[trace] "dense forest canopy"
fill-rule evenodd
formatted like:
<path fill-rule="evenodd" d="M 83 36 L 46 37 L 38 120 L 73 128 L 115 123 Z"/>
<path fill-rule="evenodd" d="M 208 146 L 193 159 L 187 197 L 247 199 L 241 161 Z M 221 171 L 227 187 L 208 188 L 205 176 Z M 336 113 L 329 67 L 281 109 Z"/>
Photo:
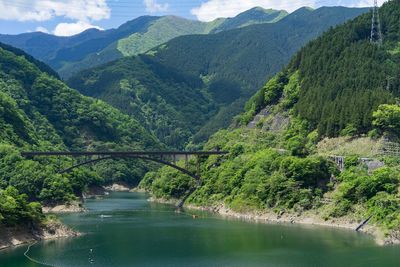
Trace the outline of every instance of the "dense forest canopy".
<path fill-rule="evenodd" d="M 229 125 L 233 117 L 241 111 L 245 103 L 256 90 L 270 77 L 280 70 L 284 64 L 288 63 L 292 55 L 304 44 L 332 26 L 343 22 L 365 12 L 368 9 L 359 9 L 331 7 L 314 10 L 303 8 L 298 10 L 274 23 L 259 24 L 207 35 L 190 35 L 176 38 L 136 58 L 126 58 L 92 69 L 82 72 L 68 80 L 68 84 L 86 95 L 97 97 L 107 102 L 138 119 L 163 142 L 170 146 L 181 148 L 185 146 L 191 141 L 196 144 L 204 142 L 214 132 Z M 261 13 L 266 14 L 272 11 L 253 9 L 225 23 L 241 22 L 244 15 L 247 19 Z M 144 91 L 153 97 L 141 97 Z"/>
<path fill-rule="evenodd" d="M 172 148 L 183 149 L 188 141 L 215 112 L 217 107 L 205 90 L 205 86 L 202 80 L 195 76 L 179 72 L 155 62 L 147 56 L 143 56 L 125 58 L 101 67 L 84 71 L 78 76 L 71 78 L 67 83 L 72 87 L 78 90 L 85 95 L 102 99 L 127 114 L 136 119 L 147 129 L 156 135 L 160 141 Z"/>
<path fill-rule="evenodd" d="M 372 113 L 381 103 L 396 103 L 395 98 L 399 96 L 400 81 L 399 77 L 400 69 L 400 53 L 398 52 L 400 39 L 400 33 L 398 19 L 400 15 L 400 1 L 391 1 L 379 10 L 381 19 L 384 42 L 383 46 L 371 45 L 369 41 L 371 14 L 365 14 L 352 21 L 333 29 L 308 45 L 297 54 L 289 66 L 289 71 L 299 71 L 301 83 L 301 90 L 299 100 L 295 108 L 299 115 L 308 120 L 313 128 L 317 128 L 320 136 L 335 136 L 347 127 L 353 127 L 360 133 L 367 133 L 372 127 Z"/>
<path fill-rule="evenodd" d="M 43 61 L 59 72 L 62 77 L 66 79 L 81 70 L 101 65 L 123 57 L 141 54 L 176 37 L 191 34 L 203 34 L 214 33 L 261 23 L 275 23 L 287 15 L 286 11 L 267 10 L 260 8 L 255 8 L 244 12 L 233 18 L 222 18 L 209 22 L 204 22 L 172 16 L 142 16 L 127 22 L 115 29 L 104 30 L 90 29 L 71 37 L 57 36 L 40 32 L 25 33 L 17 35 L 0 35 L 0 41 L 21 49 L 38 59 Z"/>
<path fill-rule="evenodd" d="M 386 166 L 372 170 L 358 160 L 363 154 L 352 154 L 345 157 L 345 169 L 341 173 L 333 162 L 319 152 L 318 148 L 322 137 L 344 135 L 351 141 L 368 132 L 372 143 L 383 136 L 399 140 L 400 118 L 400 109 L 396 101 L 399 85 L 399 34 L 400 0 L 393 0 L 383 5 L 380 11 L 385 39 L 382 46 L 371 44 L 369 38 L 371 23 L 371 14 L 365 14 L 343 25 L 330 30 L 304 47 L 292 60 L 290 64 L 270 80 L 247 102 L 244 113 L 237 117 L 237 126 L 219 131 L 210 138 L 205 146 L 206 149 L 217 149 L 231 152 L 226 156 L 214 156 L 203 160 L 202 177 L 204 182 L 197 189 L 191 179 L 166 167 L 154 173 L 148 173 L 140 185 L 153 193 L 158 198 L 183 198 L 191 189 L 195 189 L 187 201 L 192 204 L 217 208 L 223 206 L 238 212 L 274 212 L 279 216 L 290 213 L 299 216 L 305 213 L 326 220 L 348 219 L 361 221 L 370 217 L 372 223 L 383 229 L 385 234 L 400 232 L 400 174 L 398 157 L 382 156 L 378 157 Z M 357 149 L 352 148 L 347 153 L 354 153 Z M 194 161 L 190 167 L 195 168 Z M 335 141 L 335 146 L 341 145 Z"/>
<path fill-rule="evenodd" d="M 346 170 L 340 173 L 332 161 L 318 153 L 318 143 L 322 137 L 344 135 L 354 138 L 368 132 L 371 137 L 377 138 L 387 134 L 398 137 L 400 126 L 400 111 L 396 101 L 399 85 L 400 27 L 397 22 L 400 15 L 400 0 L 392 0 L 380 8 L 384 38 L 382 47 L 369 43 L 370 14 L 365 14 L 343 25 L 330 30 L 304 47 L 292 59 L 289 65 L 264 84 L 259 66 L 266 66 L 271 75 L 280 68 L 275 60 L 274 67 L 256 52 L 266 52 L 261 48 L 276 48 L 270 53 L 274 58 L 283 53 L 274 44 L 268 43 L 263 34 L 265 29 L 278 31 L 275 25 L 258 25 L 208 36 L 190 36 L 178 38 L 142 56 L 130 57 L 88 70 L 71 79 L 69 83 L 82 92 L 108 102 L 82 95 L 62 82 L 50 68 L 21 51 L 0 44 L 0 222 L 4 225 L 13 225 L 23 222 L 30 223 L 42 220 L 41 204 L 51 205 L 75 200 L 88 186 L 121 181 L 140 186 L 163 198 L 184 198 L 188 192 L 195 192 L 187 199 L 190 203 L 203 206 L 224 205 L 238 212 L 268 210 L 281 214 L 288 212 L 304 213 L 315 209 L 325 220 L 354 215 L 358 219 L 372 216 L 372 221 L 387 231 L 400 231 L 400 176 L 398 158 L 382 158 L 386 166 L 370 172 L 358 159 L 357 155 L 347 157 L 345 162 Z M 237 123 L 229 129 L 219 131 L 208 140 L 203 149 L 230 151 L 227 156 L 213 156 L 202 160 L 201 170 L 202 184 L 198 187 L 193 179 L 168 167 L 152 172 L 155 166 L 139 161 L 132 162 L 121 160 L 110 163 L 104 162 L 90 168 L 79 168 L 68 174 L 61 174 L 56 171 L 70 164 L 69 159 L 28 159 L 21 156 L 21 150 L 118 150 L 161 149 L 166 145 L 182 149 L 189 138 L 207 127 L 206 137 L 216 128 L 228 124 L 250 94 L 246 89 L 259 85 L 263 87 L 245 104 L 245 112 L 236 118 Z M 316 11 L 301 9 L 281 21 L 288 29 L 281 38 L 269 33 L 278 40 L 279 47 L 294 53 L 298 47 L 324 30 L 364 11 L 356 9 L 323 8 Z M 207 40 L 201 46 L 186 54 L 177 51 L 190 51 L 189 47 L 199 46 L 199 40 Z M 196 165 L 194 161 L 187 166 L 195 172 Z M 208 120 L 214 115 L 223 122 Z M 314 15 L 317 21 L 308 20 Z M 340 14 L 339 19 L 331 14 Z M 204 46 L 210 54 L 205 53 Z"/>
<path fill-rule="evenodd" d="M 283 88 L 290 77 L 296 76 L 298 88 L 293 111 L 309 123 L 310 130 L 317 130 L 320 137 L 328 136 L 329 137 L 340 135 L 350 129 L 353 133 L 364 134 L 373 129 L 372 120 L 373 111 L 377 110 L 378 106 L 385 103 L 391 104 L 395 103 L 399 93 L 400 54 L 398 53 L 400 33 L 397 18 L 399 1 L 391 1 L 380 9 L 384 42 L 382 46 L 370 44 L 371 18 L 371 13 L 362 15 L 355 19 L 342 25 L 330 30 L 307 45 L 293 57 L 288 67 L 281 73 L 276 76 L 258 92 L 251 99 L 246 105 L 246 114 L 240 118 L 246 123 L 250 121 L 255 114 L 282 96 Z"/>
<path fill-rule="evenodd" d="M 108 183 L 114 180 L 137 184 L 143 175 L 153 166 L 143 162 L 122 160 L 100 163 L 92 168 L 80 168 L 69 174 L 59 174 L 57 171 L 72 163 L 67 158 L 53 159 L 39 158 L 31 159 L 23 158 L 19 152 L 34 150 L 38 151 L 65 150 L 83 151 L 88 150 L 121 150 L 160 149 L 162 146 L 159 141 L 135 120 L 102 101 L 83 96 L 76 91 L 67 87 L 50 68 L 33 59 L 22 51 L 0 44 L 0 199 L 6 199 L 0 203 L 0 220 L 3 224 L 12 225 L 16 223 L 40 220 L 41 216 L 40 202 L 49 205 L 71 201 L 82 194 L 88 185 Z"/>

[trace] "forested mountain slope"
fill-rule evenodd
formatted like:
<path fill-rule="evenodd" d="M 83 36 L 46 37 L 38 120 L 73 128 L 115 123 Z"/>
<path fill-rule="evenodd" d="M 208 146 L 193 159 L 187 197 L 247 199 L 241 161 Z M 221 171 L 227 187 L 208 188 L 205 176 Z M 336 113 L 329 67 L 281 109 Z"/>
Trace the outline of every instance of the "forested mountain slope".
<path fill-rule="evenodd" d="M 122 57 L 140 54 L 145 52 L 152 48 L 179 36 L 191 34 L 206 34 L 212 32 L 218 32 L 260 23 L 272 23 L 278 21 L 284 17 L 287 13 L 283 11 L 267 10 L 258 8 L 243 13 L 234 18 L 227 19 L 223 18 L 207 23 L 173 16 L 164 16 L 160 17 L 152 16 L 143 16 L 127 22 L 116 29 L 102 31 L 95 29 L 90 29 L 77 35 L 69 37 L 61 37 L 39 32 L 30 33 L 26 33 L 18 35 L 0 35 L 0 41 L 21 49 L 48 64 L 60 73 L 62 77 L 68 77 L 82 69 L 88 68 L 100 65 Z"/>
<path fill-rule="evenodd" d="M 316 10 L 302 8 L 292 13 L 276 23 L 270 24 L 253 25 L 245 28 L 228 31 L 213 35 L 199 35 L 183 36 L 172 40 L 149 52 L 158 61 L 169 67 L 180 70 L 184 70 L 211 82 L 218 80 L 234 81 L 242 90 L 244 95 L 252 95 L 271 76 L 282 68 L 290 59 L 294 53 L 306 43 L 331 27 L 346 21 L 368 11 L 368 9 L 359 9 L 339 7 L 323 7 Z"/>
<path fill-rule="evenodd" d="M 76 151 L 157 149 L 161 147 L 160 142 L 131 117 L 122 113 L 104 102 L 83 96 L 60 81 L 51 69 L 17 49 L 1 44 L 0 49 L 0 200 L 0 221 L 13 224 L 39 216 L 40 207 L 36 204 L 30 207 L 27 201 L 38 201 L 48 204 L 60 203 L 71 200 L 80 195 L 88 184 L 101 184 L 106 181 L 121 180 L 136 184 L 150 166 L 138 161 L 134 164 L 123 161 L 116 161 L 111 164 L 106 162 L 96 165 L 93 169 L 81 168 L 70 174 L 58 174 L 57 171 L 71 164 L 70 160 L 64 158 L 58 159 L 25 159 L 20 156 L 20 151 L 72 150 Z"/>
<path fill-rule="evenodd" d="M 118 38 L 116 38 L 108 45 L 100 50 L 96 50 L 90 53 L 86 53 L 83 57 L 76 60 L 67 60 L 70 62 L 56 68 L 62 77 L 67 78 L 81 70 L 93 67 L 124 57 L 143 53 L 154 47 L 170 40 L 176 37 L 188 34 L 206 34 L 212 28 L 213 24 L 209 24 L 198 21 L 194 21 L 174 16 L 165 16 L 163 17 L 157 17 L 153 19 L 142 28 L 140 30 L 130 31 L 130 33 Z M 59 62 L 61 58 L 55 58 L 52 62 Z M 133 22 L 144 18 L 141 16 L 140 18 L 133 20 Z"/>
<path fill-rule="evenodd" d="M 382 47 L 370 43 L 371 14 L 365 14 L 343 25 L 330 30 L 304 47 L 292 60 L 288 67 L 268 81 L 252 98 L 246 105 L 246 112 L 237 117 L 239 126 L 215 133 L 205 145 L 205 149 L 217 149 L 231 152 L 228 156 L 208 158 L 203 164 L 202 175 L 203 183 L 198 189 L 192 179 L 165 167 L 157 173 L 149 173 L 141 184 L 157 197 L 168 198 L 181 198 L 192 188 L 196 189 L 188 200 L 192 204 L 209 207 L 217 210 L 222 207 L 238 212 L 252 214 L 275 214 L 275 218 L 288 217 L 293 221 L 316 219 L 325 222 L 347 222 L 357 224 L 370 217 L 370 224 L 379 227 L 388 242 L 400 242 L 400 167 L 398 158 L 385 154 L 379 154 L 379 159 L 386 165 L 377 169 L 370 169 L 358 159 L 365 157 L 358 148 L 344 152 L 348 155 L 344 160 L 345 169 L 341 173 L 327 156 L 319 153 L 322 137 L 342 135 L 351 141 L 357 139 L 378 143 L 382 136 L 399 142 L 400 108 L 396 100 L 399 88 L 400 59 L 399 55 L 400 29 L 398 22 L 400 14 L 400 0 L 393 0 L 383 5 L 380 11 L 384 41 Z M 369 137 L 360 135 L 368 132 Z"/>
<path fill-rule="evenodd" d="M 116 29 L 102 31 L 95 29 L 89 29 L 75 36 L 67 37 L 56 36 L 40 32 L 28 33 L 17 35 L 0 35 L 0 41 L 11 45 L 21 49 L 38 59 L 43 61 L 57 70 L 63 66 L 63 61 L 69 62 L 81 60 L 89 54 L 99 52 L 114 42 L 131 34 L 137 32 L 144 31 L 156 20 L 160 17 L 144 16 L 127 22 Z"/>
<path fill-rule="evenodd" d="M 343 25 L 331 30 L 306 46 L 293 58 L 285 71 L 286 80 L 296 76 L 299 91 L 295 99 L 294 112 L 310 123 L 310 129 L 317 129 L 319 136 L 338 136 L 343 131 L 361 134 L 366 133 L 372 129 L 372 113 L 382 103 L 395 103 L 399 94 L 400 52 L 399 54 L 400 28 L 395 18 L 399 15 L 398 1 L 391 1 L 380 9 L 384 42 L 382 46 L 372 45 L 369 40 L 371 27 L 368 23 L 371 18 L 370 14 L 363 15 Z M 251 117 L 257 113 L 272 100 L 265 96 L 268 89 L 264 87 L 247 105 L 247 114 Z M 279 96 L 283 92 L 274 92 Z"/>
<path fill-rule="evenodd" d="M 69 85 L 86 95 L 104 100 L 125 113 L 139 120 L 146 128 L 157 136 L 160 141 L 171 147 L 178 149 L 183 149 L 190 137 L 199 130 L 216 110 L 216 106 L 206 92 L 203 81 L 195 76 L 178 72 L 170 68 L 167 68 L 145 55 L 134 57 L 128 57 L 90 70 L 82 71 L 80 75 L 69 80 Z"/>
<path fill-rule="evenodd" d="M 143 109 L 144 102 L 136 97 L 143 87 L 161 97 L 171 112 L 166 113 L 158 104 L 161 99 L 151 98 L 146 100 L 155 114 L 163 114 L 163 119 L 155 124 L 162 125 L 163 120 L 177 123 L 172 114 L 180 113 L 180 117 L 186 118 L 183 124 L 170 124 L 172 132 L 166 135 L 177 135 L 181 146 L 187 143 L 189 134 L 194 135 L 193 142 L 198 143 L 204 141 L 212 133 L 223 127 L 228 126 L 235 115 L 242 110 L 244 104 L 264 82 L 282 68 L 296 51 L 308 41 L 332 26 L 345 21 L 367 11 L 367 9 L 357 9 L 333 7 L 314 10 L 303 8 L 287 16 L 276 23 L 255 25 L 210 35 L 195 35 L 178 37 L 136 59 L 125 59 L 83 72 L 71 78 L 68 82 L 72 87 L 87 95 L 98 97 L 130 114 L 142 113 L 144 117 L 143 122 L 153 120 L 147 113 L 147 107 Z M 193 83 L 184 82 L 181 86 L 174 80 L 176 76 L 191 77 Z M 132 91 L 131 95 L 120 96 L 127 81 Z M 178 90 L 182 96 L 179 102 L 168 100 L 176 97 Z M 157 128 L 155 132 L 160 139 L 164 139 L 165 133 L 157 133 Z M 136 67 L 139 61 L 142 68 Z M 145 70 L 149 79 L 143 75 Z M 169 79 L 167 73 L 173 73 Z M 168 141 L 167 145 L 175 145 Z M 150 129 L 154 123 L 146 128 Z M 179 129 L 178 133 L 172 129 Z M 212 119 L 208 120 L 212 114 Z"/>
<path fill-rule="evenodd" d="M 288 11 L 280 10 L 266 9 L 259 7 L 255 7 L 236 16 L 237 17 L 231 18 L 223 19 L 223 21 L 210 32 L 212 33 L 216 33 L 228 30 L 240 28 L 256 24 L 269 23 L 275 23 L 282 19 L 288 15 Z"/>
<path fill-rule="evenodd" d="M 391 2 L 380 9 L 384 41 L 383 46 L 371 46 L 368 40 L 370 33 L 370 28 L 367 24 L 370 19 L 370 15 L 364 15 L 349 23 L 330 32 L 304 48 L 293 60 L 289 67 L 290 72 L 298 71 L 301 82 L 301 91 L 298 103 L 295 108 L 297 113 L 311 123 L 310 127 L 317 128 L 320 135 L 327 136 L 336 136 L 345 128 L 352 128 L 358 133 L 365 133 L 372 129 L 372 113 L 380 103 L 394 103 L 400 92 L 400 27 L 397 21 L 400 14 L 398 1 L 389 1 Z"/>

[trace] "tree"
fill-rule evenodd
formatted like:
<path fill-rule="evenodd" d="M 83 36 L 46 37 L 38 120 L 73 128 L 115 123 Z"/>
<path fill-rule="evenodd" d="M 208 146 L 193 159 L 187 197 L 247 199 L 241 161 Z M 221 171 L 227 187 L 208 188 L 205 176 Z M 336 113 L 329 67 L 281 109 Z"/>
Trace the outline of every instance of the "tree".
<path fill-rule="evenodd" d="M 61 175 L 53 175 L 55 176 L 44 179 L 43 188 L 41 191 L 39 196 L 41 200 L 50 204 L 54 204 L 61 203 L 74 199 L 73 191 L 69 180 Z"/>
<path fill-rule="evenodd" d="M 36 222 L 40 221 L 43 217 L 41 205 L 37 202 L 33 202 L 29 203 L 27 195 L 18 193 L 18 190 L 10 186 L 5 189 L 0 191 L 0 223 L 4 224 L 8 226 L 13 226 L 21 223 Z"/>
<path fill-rule="evenodd" d="M 396 105 L 394 105 L 384 104 L 379 106 L 377 112 L 376 110 L 373 114 L 373 125 L 377 127 L 382 131 L 386 131 L 388 132 L 397 134 L 400 130 L 400 106 Z"/>

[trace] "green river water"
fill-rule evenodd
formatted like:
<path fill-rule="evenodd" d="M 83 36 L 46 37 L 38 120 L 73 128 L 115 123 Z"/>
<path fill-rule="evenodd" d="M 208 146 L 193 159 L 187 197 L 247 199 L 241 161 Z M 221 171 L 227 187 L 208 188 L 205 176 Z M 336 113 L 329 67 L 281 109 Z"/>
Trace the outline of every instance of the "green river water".
<path fill-rule="evenodd" d="M 15 267 L 62 266 L 75 267 L 88 266 L 111 267 L 136 266 L 278 266 L 374 266 L 380 267 L 389 266 L 400 267 L 400 246 L 378 247 L 371 237 L 348 230 L 342 230 L 323 227 L 291 225 L 281 225 L 254 223 L 222 218 L 216 215 L 203 212 L 195 212 L 199 217 L 195 219 L 188 213 L 175 214 L 173 206 L 151 203 L 147 202 L 145 194 L 135 193 L 113 193 L 101 200 L 89 200 L 86 204 L 89 213 L 64 215 L 61 219 L 68 225 L 86 234 L 80 237 L 38 243 L 31 247 L 28 256 L 34 260 L 43 264 L 34 263 L 23 255 L 28 246 L 0 251 L 0 267 Z"/>

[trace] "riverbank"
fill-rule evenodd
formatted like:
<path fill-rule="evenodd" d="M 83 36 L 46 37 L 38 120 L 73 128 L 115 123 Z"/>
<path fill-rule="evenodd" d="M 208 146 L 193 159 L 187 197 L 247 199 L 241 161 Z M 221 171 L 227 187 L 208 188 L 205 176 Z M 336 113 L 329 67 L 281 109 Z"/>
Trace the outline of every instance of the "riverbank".
<path fill-rule="evenodd" d="M 42 209 L 43 213 L 46 214 L 52 213 L 54 214 L 73 213 L 78 213 L 85 212 L 86 210 L 81 202 L 74 202 L 72 203 L 54 206 L 44 206 Z"/>
<path fill-rule="evenodd" d="M 107 186 L 93 186 L 89 187 L 87 191 L 83 193 L 82 199 L 81 197 L 82 202 L 76 201 L 69 203 L 53 206 L 44 206 L 42 209 L 43 213 L 48 214 L 78 213 L 85 212 L 87 211 L 83 205 L 84 200 L 90 198 L 97 198 L 102 197 L 109 194 L 109 192 L 132 192 L 136 189 L 133 189 L 128 185 L 124 183 L 114 183 Z"/>
<path fill-rule="evenodd" d="M 26 226 L 12 227 L 0 227 L 0 250 L 1 250 L 21 245 L 44 240 L 49 240 L 63 238 L 76 237 L 82 234 L 69 228 L 58 221 L 50 220 L 34 229 L 30 229 Z"/>
<path fill-rule="evenodd" d="M 329 227 L 340 228 L 354 231 L 360 225 L 361 221 L 353 218 L 346 217 L 324 220 L 317 210 L 306 211 L 301 213 L 282 213 L 278 214 L 271 210 L 265 210 L 241 212 L 234 211 L 225 205 L 223 204 L 208 207 L 202 206 L 190 205 L 184 205 L 184 208 L 191 210 L 199 210 L 214 213 L 224 217 L 231 218 L 253 222 L 262 223 L 287 224 L 294 224 L 311 225 Z M 368 224 L 358 231 L 373 236 L 377 244 L 381 246 L 388 245 L 400 245 L 400 231 L 393 231 L 386 235 L 380 228 L 374 225 Z M 180 200 L 171 199 L 167 200 L 150 197 L 148 201 L 168 204 L 177 205 Z"/>
<path fill-rule="evenodd" d="M 133 189 L 128 184 L 121 182 L 117 182 L 119 183 L 114 183 L 108 186 L 104 186 L 103 188 L 107 191 L 114 192 L 129 192 Z"/>

